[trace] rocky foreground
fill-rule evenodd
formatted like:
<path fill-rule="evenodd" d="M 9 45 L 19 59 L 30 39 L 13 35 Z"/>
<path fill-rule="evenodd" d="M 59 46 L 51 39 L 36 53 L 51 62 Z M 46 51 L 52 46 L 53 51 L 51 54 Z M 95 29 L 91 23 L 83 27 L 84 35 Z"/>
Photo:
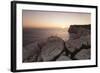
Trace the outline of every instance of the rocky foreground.
<path fill-rule="evenodd" d="M 91 31 L 90 25 L 71 25 L 68 31 L 70 35 L 70 37 L 68 41 L 65 41 L 60 38 L 56 36 L 54 36 L 48 37 L 46 41 L 44 42 L 38 42 L 32 43 L 28 45 L 23 48 L 23 62 L 41 62 L 45 61 L 43 62 L 50 61 L 60 61 L 75 60 L 81 60 L 90 59 L 91 57 L 91 39 L 90 41 L 91 37 L 90 37 L 91 32 L 90 29 Z"/>

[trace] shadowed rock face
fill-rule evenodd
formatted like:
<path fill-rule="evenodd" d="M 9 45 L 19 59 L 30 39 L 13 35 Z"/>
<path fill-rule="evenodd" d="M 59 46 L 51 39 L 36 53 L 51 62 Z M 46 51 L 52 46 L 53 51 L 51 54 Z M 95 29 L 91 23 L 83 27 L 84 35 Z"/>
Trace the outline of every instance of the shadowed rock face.
<path fill-rule="evenodd" d="M 68 31 L 70 34 L 70 39 L 76 39 L 82 37 L 80 36 L 85 36 L 90 35 L 91 31 L 89 30 L 91 30 L 91 26 L 89 25 L 71 25 Z"/>
<path fill-rule="evenodd" d="M 82 45 L 81 41 L 78 39 L 74 39 L 72 40 L 67 40 L 69 41 L 65 42 L 65 45 L 68 51 L 69 50 L 70 52 L 74 52 L 76 50 L 80 49 L 80 48 Z"/>
<path fill-rule="evenodd" d="M 38 56 L 40 52 L 40 49 L 37 42 L 36 43 L 32 43 L 28 45 L 23 48 L 23 62 L 32 62 L 37 61 Z"/>
<path fill-rule="evenodd" d="M 56 60 L 59 61 L 66 61 L 71 60 L 71 58 L 67 56 L 61 56 Z"/>
<path fill-rule="evenodd" d="M 66 55 L 66 52 L 65 51 L 57 58 L 56 61 L 67 61 L 67 60 L 71 60 L 71 59 L 69 55 Z M 67 52 L 68 53 L 68 52 Z"/>
<path fill-rule="evenodd" d="M 46 44 L 41 50 L 41 56 L 44 62 L 45 61 L 49 61 L 54 60 L 57 56 L 61 54 L 64 49 L 64 42 L 61 38 L 53 36 L 51 38 L 50 36 L 47 40 Z"/>
<path fill-rule="evenodd" d="M 84 30 L 82 29 L 91 30 L 91 24 L 87 24 L 89 25 L 71 25 L 68 31 L 70 33 L 77 33 L 79 29 L 80 30 Z"/>
<path fill-rule="evenodd" d="M 65 42 L 65 47 L 66 45 L 67 51 L 68 49 L 71 54 L 71 58 L 74 59 L 89 59 L 86 57 L 90 57 L 90 53 L 88 54 L 86 54 L 86 51 L 90 51 L 91 43 L 91 36 L 90 38 L 91 33 L 90 28 L 92 26 L 88 25 L 71 25 L 68 31 L 70 35 L 70 36 L 69 40 Z M 83 49 L 85 49 L 85 51 L 80 51 Z"/>
<path fill-rule="evenodd" d="M 75 56 L 76 59 L 81 59 L 82 60 L 86 59 L 90 59 L 90 49 L 82 49 L 82 50 L 78 52 Z"/>

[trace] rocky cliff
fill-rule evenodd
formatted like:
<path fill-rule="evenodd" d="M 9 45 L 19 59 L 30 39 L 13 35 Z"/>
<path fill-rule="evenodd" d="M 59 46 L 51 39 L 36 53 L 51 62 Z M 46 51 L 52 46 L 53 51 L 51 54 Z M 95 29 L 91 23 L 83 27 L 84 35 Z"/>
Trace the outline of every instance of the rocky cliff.
<path fill-rule="evenodd" d="M 91 39 L 90 41 L 91 37 L 91 25 L 71 25 L 68 31 L 70 36 L 69 40 L 65 42 L 65 45 L 67 49 L 71 54 L 71 58 L 74 59 L 90 59 L 90 52 L 91 48 L 90 50 L 91 46 Z"/>
<path fill-rule="evenodd" d="M 67 60 L 65 61 L 70 60 L 79 60 L 90 59 L 91 53 L 90 54 L 91 50 L 91 36 L 90 38 L 91 34 L 91 25 L 71 25 L 68 31 L 69 32 L 69 36 L 70 36 L 68 41 L 61 40 L 63 39 L 56 36 L 52 36 L 51 34 L 51 36 L 47 38 L 45 42 L 42 42 L 32 43 L 23 48 L 23 62 L 36 62 L 51 61 L 63 61 Z"/>
<path fill-rule="evenodd" d="M 89 25 L 71 25 L 68 31 L 70 35 L 70 39 L 76 39 L 81 37 L 82 36 L 90 35 L 91 30 L 91 26 Z"/>

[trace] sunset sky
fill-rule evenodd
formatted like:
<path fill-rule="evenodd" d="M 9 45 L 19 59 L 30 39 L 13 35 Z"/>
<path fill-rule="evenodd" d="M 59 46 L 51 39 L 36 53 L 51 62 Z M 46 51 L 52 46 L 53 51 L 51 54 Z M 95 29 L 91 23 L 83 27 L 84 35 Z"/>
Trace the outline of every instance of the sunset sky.
<path fill-rule="evenodd" d="M 34 11 L 30 10 L 23 10 L 22 17 L 23 27 L 32 28 L 66 28 L 70 26 L 71 25 L 76 24 L 80 25 L 79 24 L 81 25 L 86 24 L 91 24 L 91 14 L 87 13 L 81 13 L 67 12 L 61 12 L 47 11 L 36 11 L 32 10 Z"/>

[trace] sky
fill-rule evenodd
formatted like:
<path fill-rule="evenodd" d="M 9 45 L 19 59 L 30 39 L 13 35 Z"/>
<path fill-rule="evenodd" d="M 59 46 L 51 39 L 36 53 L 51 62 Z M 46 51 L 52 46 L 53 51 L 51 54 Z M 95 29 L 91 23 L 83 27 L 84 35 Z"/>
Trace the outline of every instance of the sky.
<path fill-rule="evenodd" d="M 22 13 L 22 21 L 23 27 L 28 28 L 66 28 L 70 26 L 70 25 L 74 25 L 74 24 L 78 25 L 91 24 L 91 14 L 89 13 L 83 13 L 69 12 L 62 12 L 48 11 L 42 11 L 28 10 L 23 10 Z"/>

